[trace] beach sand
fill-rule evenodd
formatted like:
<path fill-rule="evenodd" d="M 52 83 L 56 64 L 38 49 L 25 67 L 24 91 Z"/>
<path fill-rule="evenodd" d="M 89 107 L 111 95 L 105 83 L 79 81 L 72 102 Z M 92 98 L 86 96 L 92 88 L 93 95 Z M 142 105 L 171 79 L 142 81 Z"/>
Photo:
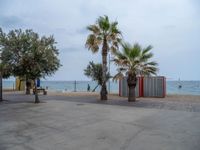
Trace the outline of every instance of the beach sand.
<path fill-rule="evenodd" d="M 135 98 L 138 100 L 147 100 L 160 101 L 164 101 L 181 102 L 187 102 L 196 103 L 200 103 L 200 95 L 179 95 L 173 94 L 175 95 L 168 95 L 164 98 L 157 98 L 153 97 L 143 98 L 144 97 L 140 98 Z M 49 92 L 48 90 L 48 95 L 60 96 L 64 96 L 73 97 L 73 96 L 78 97 L 91 97 L 100 98 L 99 93 L 95 92 L 51 92 L 53 91 Z M 114 93 L 116 94 L 110 93 L 112 94 L 108 94 L 108 100 L 110 99 L 115 100 L 113 99 L 120 100 L 127 100 L 127 97 L 122 97 L 118 96 L 118 94 Z"/>

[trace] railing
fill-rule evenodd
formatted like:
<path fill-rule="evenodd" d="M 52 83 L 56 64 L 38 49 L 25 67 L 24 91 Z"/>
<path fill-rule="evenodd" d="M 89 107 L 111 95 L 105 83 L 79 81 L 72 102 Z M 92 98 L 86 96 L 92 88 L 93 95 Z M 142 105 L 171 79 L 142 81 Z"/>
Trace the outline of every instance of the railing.
<path fill-rule="evenodd" d="M 97 83 L 93 81 L 79 81 L 75 80 L 73 81 L 41 81 L 40 85 L 41 87 L 52 91 L 67 92 L 85 92 L 89 91 L 92 92 L 92 91 L 99 92 L 101 88 L 100 86 L 97 86 Z M 119 86 L 118 82 L 114 82 L 110 81 L 110 93 L 118 93 Z M 15 81 L 5 81 L 4 79 L 3 84 L 3 88 L 6 89 L 11 89 L 15 88 Z M 107 82 L 107 90 L 109 93 L 109 85 Z M 88 91 L 88 89 L 88 86 L 90 87 Z M 22 85 L 20 86 L 24 86 L 26 85 Z"/>

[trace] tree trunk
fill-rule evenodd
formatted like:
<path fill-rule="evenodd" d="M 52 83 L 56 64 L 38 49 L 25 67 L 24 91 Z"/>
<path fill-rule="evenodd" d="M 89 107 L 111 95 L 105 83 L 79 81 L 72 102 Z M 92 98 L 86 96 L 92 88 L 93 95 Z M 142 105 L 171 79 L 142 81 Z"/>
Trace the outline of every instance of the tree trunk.
<path fill-rule="evenodd" d="M 35 93 L 35 103 L 40 103 L 38 95 L 37 87 L 37 83 L 36 82 L 38 81 L 34 80 Z"/>
<path fill-rule="evenodd" d="M 107 66 L 107 55 L 108 47 L 106 37 L 104 37 L 103 45 L 102 50 L 102 79 L 101 94 L 101 100 L 107 100 L 107 93 L 106 80 Z"/>
<path fill-rule="evenodd" d="M 98 85 L 91 91 L 94 92 L 95 92 L 96 88 L 100 85 Z"/>
<path fill-rule="evenodd" d="M 31 80 L 27 79 L 26 80 L 26 95 L 30 95 L 31 84 Z"/>
<path fill-rule="evenodd" d="M 128 100 L 129 102 L 133 102 L 136 101 L 135 91 L 135 87 L 133 86 L 129 86 L 129 91 Z"/>
<path fill-rule="evenodd" d="M 21 86 L 21 79 L 19 82 L 19 87 L 18 88 L 20 92 Z"/>
<path fill-rule="evenodd" d="M 4 101 L 3 100 L 3 90 L 2 81 L 3 83 L 2 78 L 2 70 L 0 70 L 0 102 Z"/>
<path fill-rule="evenodd" d="M 129 102 L 133 102 L 136 101 L 135 90 L 135 89 L 137 82 L 137 78 L 135 74 L 129 73 L 128 76 L 127 81 L 129 89 L 128 100 Z"/>

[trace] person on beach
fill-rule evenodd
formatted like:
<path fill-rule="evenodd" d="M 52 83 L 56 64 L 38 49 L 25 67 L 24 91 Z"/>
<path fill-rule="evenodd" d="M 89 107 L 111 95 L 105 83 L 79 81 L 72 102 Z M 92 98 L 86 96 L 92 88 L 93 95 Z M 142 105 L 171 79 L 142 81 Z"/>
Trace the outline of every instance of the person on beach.
<path fill-rule="evenodd" d="M 90 90 L 90 85 L 88 84 L 87 89 L 88 93 Z"/>

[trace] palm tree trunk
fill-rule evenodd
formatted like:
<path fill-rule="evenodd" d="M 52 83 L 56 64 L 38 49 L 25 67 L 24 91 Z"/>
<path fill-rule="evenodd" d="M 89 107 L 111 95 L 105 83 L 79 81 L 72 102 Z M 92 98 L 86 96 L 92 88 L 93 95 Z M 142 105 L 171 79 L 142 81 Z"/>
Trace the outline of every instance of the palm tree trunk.
<path fill-rule="evenodd" d="M 133 74 L 129 73 L 128 76 L 127 81 L 129 89 L 128 100 L 129 102 L 133 102 L 136 101 L 135 90 L 135 89 L 137 82 L 137 78 L 135 74 Z"/>
<path fill-rule="evenodd" d="M 3 88 L 2 83 L 3 85 L 2 81 L 3 83 L 2 78 L 3 78 L 2 74 L 2 70 L 0 70 L 0 102 L 4 101 L 3 100 Z"/>
<path fill-rule="evenodd" d="M 107 100 L 107 93 L 106 80 L 107 66 L 107 51 L 108 47 L 106 37 L 104 37 L 104 40 L 102 50 L 102 79 L 101 94 L 101 100 Z"/>
<path fill-rule="evenodd" d="M 96 88 L 100 85 L 99 84 L 91 91 L 94 92 L 95 92 Z"/>
<path fill-rule="evenodd" d="M 133 102 L 136 101 L 135 91 L 135 87 L 133 86 L 129 86 L 129 91 L 128 100 L 129 102 Z"/>
<path fill-rule="evenodd" d="M 38 81 L 34 80 L 35 92 L 35 103 L 40 103 L 38 95 L 37 87 L 37 83 L 36 82 Z"/>

